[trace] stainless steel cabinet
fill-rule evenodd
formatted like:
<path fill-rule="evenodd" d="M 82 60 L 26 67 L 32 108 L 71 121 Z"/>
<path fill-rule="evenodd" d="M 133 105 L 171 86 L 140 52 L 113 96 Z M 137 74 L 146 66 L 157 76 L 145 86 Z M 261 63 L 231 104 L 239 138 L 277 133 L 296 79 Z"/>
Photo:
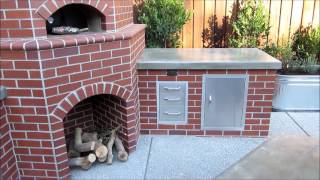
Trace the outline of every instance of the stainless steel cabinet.
<path fill-rule="evenodd" d="M 157 93 L 158 123 L 169 124 L 183 124 L 187 122 L 187 94 L 188 86 L 187 82 L 183 82 L 179 81 L 180 82 L 157 81 Z"/>
<path fill-rule="evenodd" d="M 201 125 L 202 129 L 223 130 L 239 130 L 243 129 L 246 107 L 248 84 L 248 75 L 204 75 L 203 80 L 202 110 L 201 121 Z"/>

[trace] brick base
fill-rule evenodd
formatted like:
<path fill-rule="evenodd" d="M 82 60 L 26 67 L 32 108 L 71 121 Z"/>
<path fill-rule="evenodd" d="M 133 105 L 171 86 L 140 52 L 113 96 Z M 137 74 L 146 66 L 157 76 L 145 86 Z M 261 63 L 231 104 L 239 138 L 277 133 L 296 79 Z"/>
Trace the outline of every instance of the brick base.
<path fill-rule="evenodd" d="M 140 110 L 141 116 L 140 120 L 141 128 L 141 134 L 154 134 L 187 135 L 210 136 L 245 136 L 260 137 L 267 136 L 268 134 L 272 104 L 272 99 L 274 87 L 275 75 L 275 70 L 178 70 L 178 76 L 167 76 L 166 70 L 138 70 L 139 80 L 138 87 L 139 85 Z M 249 87 L 247 101 L 246 116 L 244 130 L 240 131 L 224 131 L 202 130 L 200 126 L 201 118 L 202 79 L 203 74 L 249 74 Z M 188 120 L 187 124 L 183 125 L 161 124 L 157 122 L 157 110 L 156 81 L 188 81 L 189 86 L 188 93 Z"/>

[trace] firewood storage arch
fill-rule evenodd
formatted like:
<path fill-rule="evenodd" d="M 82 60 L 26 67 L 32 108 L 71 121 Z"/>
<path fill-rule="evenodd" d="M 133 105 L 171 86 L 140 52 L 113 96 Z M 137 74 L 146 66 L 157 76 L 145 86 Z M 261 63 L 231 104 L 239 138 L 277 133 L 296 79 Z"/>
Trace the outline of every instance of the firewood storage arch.
<path fill-rule="evenodd" d="M 50 115 L 51 126 L 53 133 L 53 138 L 55 150 L 55 160 L 57 163 L 57 171 L 59 171 L 59 176 L 62 177 L 70 172 L 68 163 L 68 159 L 66 143 L 66 139 L 64 125 L 64 120 L 70 111 L 80 103 L 92 98 L 99 96 L 111 96 L 117 98 L 122 101 L 125 107 L 125 119 L 121 121 L 121 125 L 119 131 L 119 136 L 122 140 L 124 146 L 129 152 L 131 147 L 135 143 L 138 129 L 135 126 L 137 122 L 135 114 L 134 105 L 134 98 L 131 97 L 132 93 L 131 91 L 125 88 L 113 83 L 98 83 L 96 84 L 91 84 L 78 89 L 69 93 L 57 106 Z"/>

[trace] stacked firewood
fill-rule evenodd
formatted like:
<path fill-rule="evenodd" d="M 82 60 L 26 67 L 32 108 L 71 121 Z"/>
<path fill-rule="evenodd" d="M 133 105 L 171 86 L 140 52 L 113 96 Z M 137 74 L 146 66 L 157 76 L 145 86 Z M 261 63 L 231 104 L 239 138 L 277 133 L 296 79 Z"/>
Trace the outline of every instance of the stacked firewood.
<path fill-rule="evenodd" d="M 117 153 L 117 159 L 124 162 L 128 160 L 128 154 L 124 148 L 123 144 L 121 140 L 117 134 L 119 127 L 109 131 L 91 132 L 85 132 L 83 133 L 81 128 L 75 128 L 74 139 L 69 142 L 68 154 L 69 160 L 69 167 L 80 167 L 83 169 L 89 169 L 94 162 L 98 161 L 102 163 L 105 162 L 111 166 L 113 159 L 113 150 L 114 145 Z"/>

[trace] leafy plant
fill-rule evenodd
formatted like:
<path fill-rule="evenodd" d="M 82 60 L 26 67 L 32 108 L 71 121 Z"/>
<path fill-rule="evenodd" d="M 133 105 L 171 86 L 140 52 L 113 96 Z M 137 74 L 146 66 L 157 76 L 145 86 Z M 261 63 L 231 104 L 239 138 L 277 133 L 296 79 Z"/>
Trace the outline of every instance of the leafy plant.
<path fill-rule="evenodd" d="M 261 46 L 269 32 L 270 28 L 267 17 L 268 17 L 261 0 L 242 0 L 242 1 L 239 7 L 238 13 L 236 18 L 231 22 L 233 30 L 231 37 L 229 39 L 229 46 L 238 48 L 245 47 L 257 47 Z"/>
<path fill-rule="evenodd" d="M 317 60 L 315 55 L 311 56 L 309 56 L 306 58 L 302 58 L 298 57 L 296 52 L 294 51 L 293 50 L 291 45 L 289 44 L 281 46 L 277 46 L 274 44 L 270 45 L 272 46 L 266 46 L 263 50 L 272 56 L 282 61 L 282 73 L 287 74 L 312 74 L 317 73 L 318 70 L 319 72 L 319 68 L 317 65 Z"/>
<path fill-rule="evenodd" d="M 292 47 L 293 51 L 295 51 L 298 58 L 303 59 L 309 59 L 310 57 L 314 57 L 314 56 L 318 58 L 318 61 L 320 61 L 320 26 L 317 26 L 319 27 L 313 29 L 311 26 L 309 26 L 305 28 L 302 27 L 297 30 L 293 36 L 293 43 Z"/>
<path fill-rule="evenodd" d="M 138 11 L 138 21 L 147 25 L 146 34 L 146 43 L 147 47 L 158 47 L 162 48 L 171 47 L 179 47 L 180 43 L 179 36 L 183 27 L 190 18 L 190 13 L 184 7 L 183 0 L 146 0 L 142 6 Z"/>

